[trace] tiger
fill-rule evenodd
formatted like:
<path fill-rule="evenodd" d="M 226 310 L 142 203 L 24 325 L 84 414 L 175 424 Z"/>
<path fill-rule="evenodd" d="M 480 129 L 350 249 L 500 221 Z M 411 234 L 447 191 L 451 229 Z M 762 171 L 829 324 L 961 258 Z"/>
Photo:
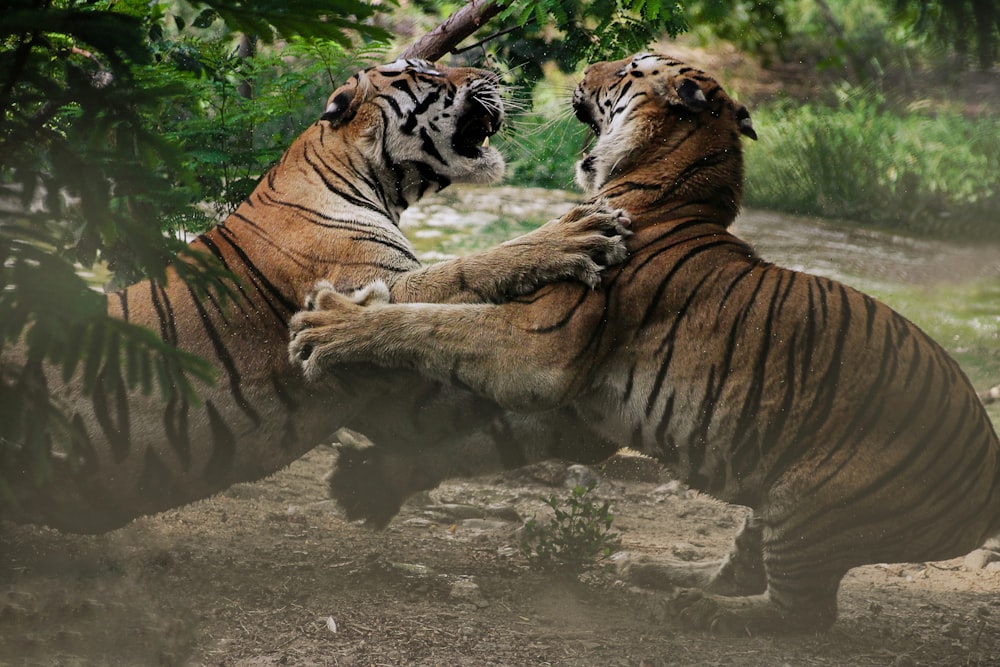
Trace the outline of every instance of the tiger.
<path fill-rule="evenodd" d="M 690 488 L 751 510 L 729 553 L 718 562 L 691 564 L 624 556 L 621 573 L 632 583 L 674 591 L 656 598 L 686 627 L 719 632 L 790 633 L 825 630 L 836 621 L 839 583 L 851 568 L 871 563 L 936 561 L 963 555 L 1000 533 L 1000 442 L 975 392 L 957 363 L 923 331 L 881 302 L 834 280 L 775 266 L 729 230 L 741 206 L 743 181 L 742 137 L 757 139 L 749 112 L 705 72 L 663 54 L 642 53 L 588 67 L 572 98 L 575 114 L 597 137 L 592 149 L 576 165 L 577 182 L 595 199 L 625 210 L 631 221 L 628 260 L 606 270 L 599 291 L 563 282 L 502 304 L 408 305 L 374 299 L 362 308 L 331 289 L 318 292 L 316 310 L 293 317 L 290 354 L 309 377 L 322 377 L 333 367 L 360 362 L 418 371 L 429 378 L 453 382 L 554 428 L 584 424 L 608 440 L 607 455 L 624 446 L 656 458 Z M 361 516 L 374 495 L 407 496 L 410 478 L 395 471 L 420 466 L 424 485 L 451 475 L 460 459 L 464 473 L 496 470 L 507 460 L 533 461 L 530 442 L 519 458 L 456 437 L 430 452 L 346 450 L 347 464 L 363 475 L 370 490 L 355 489 L 354 513 Z"/>
<path fill-rule="evenodd" d="M 358 375 L 319 385 L 307 384 L 287 356 L 289 318 L 304 305 L 316 281 L 346 291 L 379 279 L 396 301 L 500 302 L 554 280 L 581 280 L 592 289 L 604 264 L 624 258 L 625 217 L 601 204 L 585 204 L 523 236 L 478 254 L 422 267 L 398 224 L 403 211 L 422 197 L 454 183 L 494 183 L 503 176 L 504 157 L 486 141 L 505 122 L 499 77 L 485 70 L 406 59 L 359 71 L 331 94 L 322 115 L 299 136 L 232 215 L 193 241 L 192 250 L 212 256 L 233 276 L 233 304 L 194 291 L 171 267 L 165 282 L 143 281 L 106 296 L 108 315 L 154 330 L 169 345 L 207 357 L 219 370 L 219 381 L 204 390 L 198 402 L 121 389 L 84 396 L 79 375 L 66 382 L 56 370 L 46 374 L 52 394 L 84 436 L 75 449 L 54 442 L 48 456 L 54 473 L 40 486 L 25 473 L 13 483 L 14 502 L 3 502 L 0 518 L 19 523 L 42 524 L 72 533 L 102 533 L 135 519 L 212 495 L 234 484 L 273 474 L 325 440 L 370 402 L 393 396 L 403 420 L 427 382 L 414 375 L 410 383 Z M 23 361 L 23 350 L 7 350 L 4 373 L 12 374 Z"/>

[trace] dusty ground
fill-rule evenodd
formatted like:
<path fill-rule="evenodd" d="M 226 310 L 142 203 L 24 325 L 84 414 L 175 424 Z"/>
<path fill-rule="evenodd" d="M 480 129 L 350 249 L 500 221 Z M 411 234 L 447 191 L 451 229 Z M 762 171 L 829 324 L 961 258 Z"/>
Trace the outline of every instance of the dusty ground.
<path fill-rule="evenodd" d="M 682 630 L 604 572 L 577 577 L 534 572 L 519 551 L 518 520 L 544 515 L 546 496 L 565 495 L 565 466 L 550 464 L 493 478 L 452 482 L 408 506 L 384 533 L 345 523 L 326 499 L 322 478 L 329 466 L 329 450 L 319 449 L 278 475 L 259 483 L 236 486 L 219 497 L 137 522 L 104 537 L 77 537 L 34 528 L 3 526 L 0 535 L 0 664 L 77 665 L 556 665 L 657 667 L 673 665 L 1000 665 L 1000 565 L 969 572 L 961 560 L 930 564 L 875 566 L 855 570 L 845 579 L 840 599 L 841 618 L 827 634 L 797 638 L 725 638 Z M 655 467 L 644 463 L 625 478 L 608 469 L 593 494 L 610 499 L 625 549 L 696 559 L 722 556 L 743 512 L 666 485 Z"/>

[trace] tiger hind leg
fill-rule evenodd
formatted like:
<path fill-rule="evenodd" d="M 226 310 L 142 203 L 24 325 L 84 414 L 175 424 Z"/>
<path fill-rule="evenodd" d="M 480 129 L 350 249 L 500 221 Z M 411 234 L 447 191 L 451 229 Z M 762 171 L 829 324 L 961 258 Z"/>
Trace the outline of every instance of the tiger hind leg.
<path fill-rule="evenodd" d="M 731 552 L 723 560 L 694 563 L 625 555 L 619 558 L 619 573 L 629 582 L 639 587 L 670 590 L 676 587 L 696 588 L 708 593 L 724 596 L 742 596 L 763 593 L 767 586 L 761 548 L 762 524 L 751 514 L 745 520 L 740 532 L 736 535 Z"/>
<path fill-rule="evenodd" d="M 731 597 L 708 594 L 696 589 L 679 590 L 669 602 L 669 609 L 681 624 L 689 628 L 734 635 L 773 634 L 786 634 L 821 631 L 833 624 L 837 616 L 837 593 L 842 575 L 811 573 L 808 579 L 784 582 L 769 578 L 767 591 L 762 594 L 738 597 Z"/>
<path fill-rule="evenodd" d="M 810 533 L 813 523 L 795 524 L 776 520 L 772 511 L 766 524 L 762 521 L 749 522 L 757 539 L 766 587 L 757 594 L 740 596 L 725 596 L 698 590 L 684 590 L 676 592 L 668 604 L 669 610 L 682 625 L 690 628 L 732 634 L 784 634 L 822 631 L 833 624 L 837 617 L 837 595 L 841 579 L 850 567 L 865 562 L 875 562 L 863 555 L 857 557 L 857 541 L 848 535 Z"/>

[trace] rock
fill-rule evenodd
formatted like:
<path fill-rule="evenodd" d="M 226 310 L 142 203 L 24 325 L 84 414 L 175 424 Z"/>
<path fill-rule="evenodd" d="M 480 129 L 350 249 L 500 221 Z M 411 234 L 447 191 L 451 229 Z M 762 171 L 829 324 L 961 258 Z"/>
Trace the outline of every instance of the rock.
<path fill-rule="evenodd" d="M 682 561 L 694 561 L 700 559 L 701 555 L 700 552 L 694 545 L 684 542 L 671 545 L 671 554 Z"/>
<path fill-rule="evenodd" d="M 604 461 L 600 467 L 602 476 L 608 479 L 628 481 L 655 483 L 659 482 L 665 473 L 664 469 L 655 459 L 639 454 L 619 453 Z"/>
<path fill-rule="evenodd" d="M 991 563 L 1000 562 L 1000 553 L 987 549 L 978 549 L 971 552 L 965 557 L 964 563 L 966 570 L 975 571 L 981 570 Z"/>
<path fill-rule="evenodd" d="M 487 607 L 489 603 L 484 597 L 479 587 L 475 582 L 468 579 L 460 579 L 452 584 L 449 591 L 449 597 L 454 600 L 469 603 L 479 608 Z"/>
<path fill-rule="evenodd" d="M 509 505 L 503 504 L 489 505 L 485 510 L 486 517 L 498 519 L 504 521 L 513 522 L 519 524 L 523 522 L 522 518 L 515 508 Z"/>
<path fill-rule="evenodd" d="M 686 491 L 686 487 L 678 480 L 672 480 L 654 488 L 652 492 L 654 495 L 669 496 L 677 496 L 681 495 Z"/>
<path fill-rule="evenodd" d="M 509 522 L 493 519 L 474 519 L 466 519 L 460 522 L 461 528 L 471 530 L 485 531 L 510 530 Z"/>
<path fill-rule="evenodd" d="M 566 470 L 566 475 L 563 484 L 565 487 L 572 488 L 580 487 L 589 488 L 597 485 L 600 480 L 599 476 L 587 466 L 579 464 L 570 465 Z"/>
<path fill-rule="evenodd" d="M 503 483 L 509 483 L 520 484 L 534 482 L 554 487 L 563 485 L 567 475 L 567 470 L 565 464 L 555 461 L 545 461 L 508 471 L 499 477 Z"/>
<path fill-rule="evenodd" d="M 471 519 L 481 519 L 485 517 L 486 513 L 483 509 L 472 505 L 453 503 L 442 503 L 424 506 L 426 511 L 444 515 L 452 518 L 456 520 Z"/>

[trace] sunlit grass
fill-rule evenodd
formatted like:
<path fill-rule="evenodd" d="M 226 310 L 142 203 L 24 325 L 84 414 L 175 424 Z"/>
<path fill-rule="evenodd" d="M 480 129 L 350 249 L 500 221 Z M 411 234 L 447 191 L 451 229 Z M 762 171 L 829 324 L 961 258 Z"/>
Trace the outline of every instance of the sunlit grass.
<path fill-rule="evenodd" d="M 896 109 L 869 89 L 844 87 L 837 106 L 821 106 L 799 103 L 772 104 L 754 110 L 754 121 L 760 140 L 747 148 L 747 205 L 787 212 L 835 217 L 890 229 L 941 237 L 1000 238 L 1000 116 L 968 117 L 954 110 Z"/>

